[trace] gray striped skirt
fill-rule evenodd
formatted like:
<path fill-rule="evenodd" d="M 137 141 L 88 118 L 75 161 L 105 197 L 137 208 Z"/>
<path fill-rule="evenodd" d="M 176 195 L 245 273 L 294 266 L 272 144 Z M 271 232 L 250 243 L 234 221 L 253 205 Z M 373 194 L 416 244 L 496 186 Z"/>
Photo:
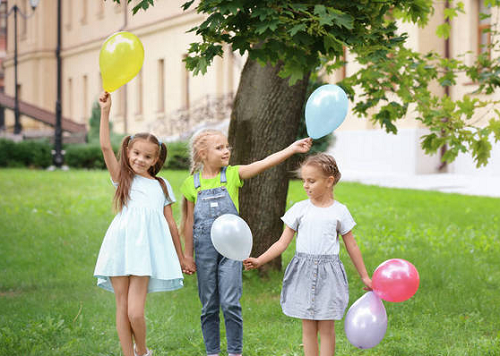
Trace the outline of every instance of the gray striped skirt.
<path fill-rule="evenodd" d="M 348 283 L 344 267 L 338 255 L 314 255 L 297 252 L 286 269 L 283 281 L 283 285 L 281 295 L 281 304 L 284 314 L 288 316 L 302 319 L 315 320 L 341 320 L 348 305 L 349 296 Z"/>

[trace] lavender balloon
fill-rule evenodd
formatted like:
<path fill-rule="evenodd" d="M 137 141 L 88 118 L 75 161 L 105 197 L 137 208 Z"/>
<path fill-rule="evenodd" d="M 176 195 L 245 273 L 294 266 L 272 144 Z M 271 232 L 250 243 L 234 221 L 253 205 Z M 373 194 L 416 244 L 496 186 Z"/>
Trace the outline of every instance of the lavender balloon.
<path fill-rule="evenodd" d="M 381 299 L 374 292 L 368 292 L 357 300 L 349 309 L 347 313 L 344 325 L 346 335 L 350 343 L 356 347 L 362 349 L 367 349 L 375 346 L 380 343 L 386 333 L 387 325 L 387 316 L 385 308 Z"/>

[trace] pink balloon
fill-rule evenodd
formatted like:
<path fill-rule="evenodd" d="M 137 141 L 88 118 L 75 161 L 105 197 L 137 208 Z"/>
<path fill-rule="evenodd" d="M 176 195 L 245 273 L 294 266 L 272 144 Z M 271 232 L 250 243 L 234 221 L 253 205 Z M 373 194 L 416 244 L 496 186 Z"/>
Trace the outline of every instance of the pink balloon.
<path fill-rule="evenodd" d="M 372 283 L 373 291 L 383 300 L 391 302 L 402 302 L 412 297 L 416 292 L 419 286 L 419 275 L 414 265 L 407 261 L 402 259 L 391 259 L 384 262 L 377 267 L 372 277 Z"/>

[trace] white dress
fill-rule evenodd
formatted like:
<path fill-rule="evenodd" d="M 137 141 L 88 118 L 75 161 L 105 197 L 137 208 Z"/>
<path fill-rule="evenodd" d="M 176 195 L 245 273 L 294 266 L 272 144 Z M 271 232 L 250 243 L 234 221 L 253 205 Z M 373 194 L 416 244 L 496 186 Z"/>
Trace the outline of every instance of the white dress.
<path fill-rule="evenodd" d="M 114 218 L 105 235 L 98 257 L 95 269 L 94 276 L 98 278 L 97 285 L 113 293 L 113 288 L 109 277 L 118 276 L 149 276 L 148 292 L 169 291 L 181 288 L 183 284 L 183 276 L 167 222 L 163 213 L 164 206 L 175 202 L 175 197 L 168 181 L 162 178 L 166 184 L 170 199 L 166 198 L 159 182 L 155 180 L 136 175 L 133 180 L 130 193 L 130 199 L 127 204 Z"/>

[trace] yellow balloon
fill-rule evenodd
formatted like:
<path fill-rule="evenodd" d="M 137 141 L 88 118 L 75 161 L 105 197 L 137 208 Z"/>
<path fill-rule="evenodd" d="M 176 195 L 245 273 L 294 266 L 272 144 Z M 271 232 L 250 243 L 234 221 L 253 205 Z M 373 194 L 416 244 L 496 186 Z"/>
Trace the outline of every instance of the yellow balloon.
<path fill-rule="evenodd" d="M 104 90 L 108 92 L 112 92 L 128 82 L 136 76 L 141 69 L 144 59 L 144 49 L 142 44 L 138 37 L 131 33 L 123 31 L 124 32 L 118 32 L 108 37 L 102 46 L 100 51 L 99 62 Z"/>

